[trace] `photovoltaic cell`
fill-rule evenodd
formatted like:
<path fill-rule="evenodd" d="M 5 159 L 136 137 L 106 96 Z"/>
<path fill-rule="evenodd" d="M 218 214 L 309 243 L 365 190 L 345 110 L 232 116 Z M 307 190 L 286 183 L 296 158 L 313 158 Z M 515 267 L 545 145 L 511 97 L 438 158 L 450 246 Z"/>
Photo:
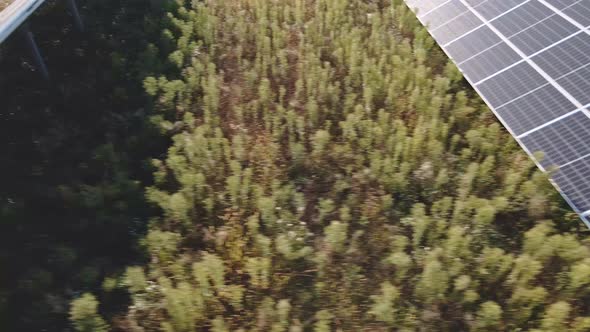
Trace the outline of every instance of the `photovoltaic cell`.
<path fill-rule="evenodd" d="M 575 33 L 580 31 L 577 27 L 570 23 L 565 19 L 557 15 L 553 15 L 529 28 L 511 37 L 510 41 L 514 43 L 521 51 L 527 55 L 531 55 Z"/>
<path fill-rule="evenodd" d="M 590 110 L 585 109 L 590 105 L 590 31 L 590 0 L 406 0 L 409 7 L 419 9 L 418 18 L 426 25 L 437 42 L 455 62 L 468 80 L 531 156 L 538 150 L 544 157 L 537 161 L 544 171 L 550 171 L 552 181 L 586 224 L 590 228 Z"/>
<path fill-rule="evenodd" d="M 522 58 L 503 41 L 495 46 L 470 59 L 462 64 L 461 68 L 464 72 L 473 82 L 477 82 L 499 71 L 520 60 Z"/>
<path fill-rule="evenodd" d="M 547 7 L 536 1 L 529 1 L 521 6 L 492 21 L 491 24 L 498 29 L 501 33 L 507 37 L 510 37 L 523 31 L 546 19 L 551 16 L 555 15 L 555 13 Z"/>
<path fill-rule="evenodd" d="M 563 41 L 533 57 L 532 60 L 544 70 L 548 74 L 553 78 L 557 78 L 577 69 L 589 63 L 590 63 L 590 35 L 581 32 L 576 35 Z"/>
<path fill-rule="evenodd" d="M 578 211 L 578 212 L 582 212 L 590 210 L 590 183 L 588 180 L 590 177 L 590 157 L 587 157 L 578 161 L 558 169 L 552 175 L 552 179 L 571 202 Z"/>
<path fill-rule="evenodd" d="M 456 18 L 441 26 L 434 30 L 431 30 L 438 42 L 442 45 L 446 44 L 478 27 L 482 25 L 482 22 L 473 13 L 469 12 L 465 12 Z"/>
<path fill-rule="evenodd" d="M 562 78 L 557 80 L 557 83 L 561 85 L 569 93 L 583 105 L 590 104 L 590 64 L 589 64 L 567 75 Z"/>
<path fill-rule="evenodd" d="M 516 135 L 521 135 L 550 121 L 575 110 L 576 106 L 554 87 L 548 83 L 543 86 L 526 94 L 503 106 L 496 109 L 496 113 L 503 119 Z"/>
<path fill-rule="evenodd" d="M 540 161 L 541 165 L 547 168 L 554 166 L 561 166 L 580 158 L 590 154 L 590 122 L 590 118 L 581 111 L 578 112 L 563 119 L 540 129 L 522 138 L 521 141 L 533 154 L 538 151 L 543 153 L 543 157 Z"/>
<path fill-rule="evenodd" d="M 429 11 L 444 3 L 447 0 L 409 0 L 407 2 L 410 8 L 414 8 L 418 9 L 418 16 L 423 15 Z"/>
<path fill-rule="evenodd" d="M 472 57 L 501 42 L 501 39 L 490 29 L 486 26 L 482 26 L 465 36 L 448 45 L 446 48 L 450 56 L 458 63 L 462 62 Z"/>
<path fill-rule="evenodd" d="M 542 76 L 526 62 L 522 62 L 508 70 L 500 73 L 482 82 L 478 87 L 481 93 L 488 101 L 494 107 L 507 103 L 526 93 L 531 90 L 536 88 L 546 83 Z"/>
<path fill-rule="evenodd" d="M 466 1 L 470 6 L 475 7 L 487 1 L 488 0 L 466 0 Z"/>
<path fill-rule="evenodd" d="M 572 5 L 572 4 L 576 2 L 577 1 L 571 0 L 544 0 L 548 3 L 559 10 L 560 10 Z"/>
<path fill-rule="evenodd" d="M 474 7 L 477 12 L 483 16 L 486 20 L 491 20 L 498 16 L 515 7 L 525 2 L 527 0 L 490 0 L 483 2 L 479 5 Z"/>
<path fill-rule="evenodd" d="M 576 21 L 582 25 L 586 27 L 590 27 L 590 0 L 583 0 L 563 10 L 563 13 L 569 16 Z"/>
<path fill-rule="evenodd" d="M 423 20 L 429 27 L 431 29 L 435 29 L 440 26 L 448 22 L 462 14 L 468 11 L 468 8 L 463 5 L 459 0 L 451 0 L 443 4 L 436 10 L 424 15 Z"/>

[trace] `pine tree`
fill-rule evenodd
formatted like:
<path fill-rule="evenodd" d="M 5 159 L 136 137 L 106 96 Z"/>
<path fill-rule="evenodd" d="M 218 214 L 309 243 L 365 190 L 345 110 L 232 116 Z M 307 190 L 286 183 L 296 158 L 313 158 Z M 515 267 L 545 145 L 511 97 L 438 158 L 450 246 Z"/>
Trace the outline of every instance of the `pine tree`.
<path fill-rule="evenodd" d="M 86 293 L 72 302 L 70 310 L 70 318 L 76 330 L 82 332 L 105 332 L 110 329 L 102 317 L 98 314 L 98 307 L 99 303 L 93 295 L 88 293 Z"/>

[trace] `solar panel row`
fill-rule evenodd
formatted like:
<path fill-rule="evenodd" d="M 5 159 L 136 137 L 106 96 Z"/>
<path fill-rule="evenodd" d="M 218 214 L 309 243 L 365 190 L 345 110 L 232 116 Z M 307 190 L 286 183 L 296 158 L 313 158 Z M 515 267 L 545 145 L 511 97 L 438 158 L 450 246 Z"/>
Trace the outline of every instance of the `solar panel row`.
<path fill-rule="evenodd" d="M 551 180 L 590 228 L 590 0 L 406 0 L 407 6 L 416 10 L 418 17 L 427 27 L 437 42 L 455 63 L 501 121 L 542 170 L 551 172 Z"/>

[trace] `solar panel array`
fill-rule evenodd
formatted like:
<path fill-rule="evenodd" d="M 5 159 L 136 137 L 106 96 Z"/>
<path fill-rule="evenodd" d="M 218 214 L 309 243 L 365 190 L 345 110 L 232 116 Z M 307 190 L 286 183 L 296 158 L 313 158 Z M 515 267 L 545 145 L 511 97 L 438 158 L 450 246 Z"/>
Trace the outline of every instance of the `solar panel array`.
<path fill-rule="evenodd" d="M 590 0 L 406 0 L 407 5 L 416 11 L 418 17 L 442 48 L 457 65 L 467 79 L 513 136 L 543 171 L 549 173 L 552 182 L 590 229 Z"/>

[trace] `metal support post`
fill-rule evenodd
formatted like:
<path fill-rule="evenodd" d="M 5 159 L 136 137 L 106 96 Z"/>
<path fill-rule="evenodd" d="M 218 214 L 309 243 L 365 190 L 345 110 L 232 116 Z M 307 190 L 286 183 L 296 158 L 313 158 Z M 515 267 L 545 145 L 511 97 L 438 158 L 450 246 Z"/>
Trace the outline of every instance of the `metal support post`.
<path fill-rule="evenodd" d="M 38 69 L 43 77 L 47 80 L 49 80 L 49 73 L 47 67 L 39 49 L 35 40 L 34 36 L 29 27 L 26 23 L 22 25 L 22 31 L 28 45 L 32 53 L 36 63 Z"/>
<path fill-rule="evenodd" d="M 84 31 L 84 27 L 83 22 L 78 9 L 76 2 L 76 0 L 67 0 L 69 8 L 71 13 L 74 17 L 75 23 L 77 27 L 80 31 Z"/>

